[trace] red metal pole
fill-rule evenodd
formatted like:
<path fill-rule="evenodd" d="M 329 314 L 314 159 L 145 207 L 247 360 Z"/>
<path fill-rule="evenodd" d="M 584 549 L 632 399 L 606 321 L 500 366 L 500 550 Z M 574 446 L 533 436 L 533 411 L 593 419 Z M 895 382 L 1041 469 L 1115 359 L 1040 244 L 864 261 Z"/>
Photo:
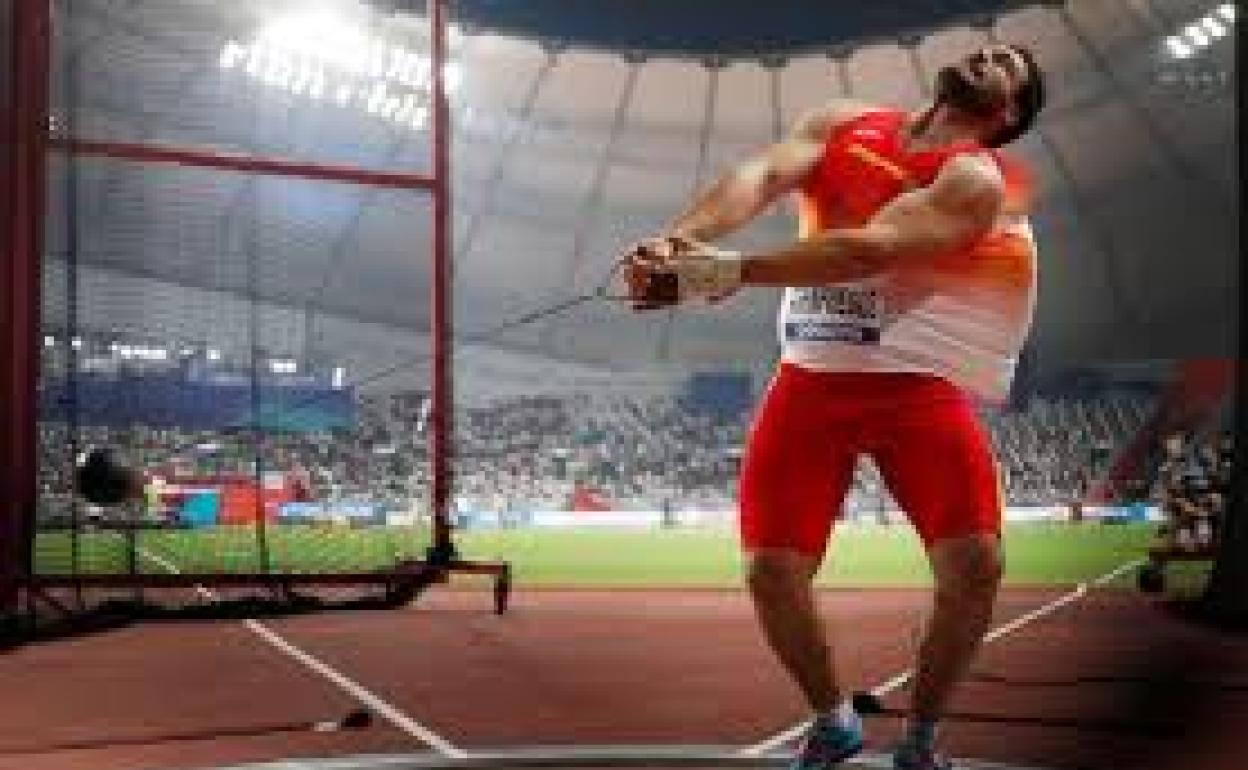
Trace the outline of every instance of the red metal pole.
<path fill-rule="evenodd" d="M 0 611 L 14 608 L 20 584 L 30 577 L 37 495 L 37 400 L 42 242 L 44 221 L 50 58 L 50 0 L 16 0 L 0 19 L 10 39 L 2 42 L 7 61 L 0 63 L 10 74 L 0 74 L 0 207 L 0 249 L 4 260 L 0 270 Z"/>
<path fill-rule="evenodd" d="M 50 148 L 70 154 L 101 157 L 147 163 L 165 163 L 193 167 L 229 170 L 252 174 L 261 174 L 348 183 L 386 188 L 434 190 L 437 182 L 425 175 L 373 170 L 356 167 L 225 153 L 206 148 L 165 146 L 148 144 L 90 141 L 70 138 L 50 140 Z"/>
<path fill-rule="evenodd" d="M 450 499 L 451 485 L 450 442 L 453 402 L 451 362 L 450 207 L 449 111 L 445 92 L 444 73 L 446 58 L 446 0 L 428 0 L 431 45 L 433 170 L 433 255 L 432 314 L 431 452 L 433 484 L 432 495 L 434 526 L 432 559 L 453 559 L 455 554 L 450 532 Z"/>

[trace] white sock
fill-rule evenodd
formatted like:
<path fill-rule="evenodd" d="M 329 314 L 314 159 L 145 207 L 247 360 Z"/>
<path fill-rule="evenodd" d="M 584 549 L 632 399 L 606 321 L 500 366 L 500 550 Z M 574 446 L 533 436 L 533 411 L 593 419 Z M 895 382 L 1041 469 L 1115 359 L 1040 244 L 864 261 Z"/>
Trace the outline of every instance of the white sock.
<path fill-rule="evenodd" d="M 834 720 L 842 727 L 855 728 L 860 724 L 860 718 L 854 709 L 852 704 L 852 700 L 846 699 L 828 712 L 828 716 Z"/>

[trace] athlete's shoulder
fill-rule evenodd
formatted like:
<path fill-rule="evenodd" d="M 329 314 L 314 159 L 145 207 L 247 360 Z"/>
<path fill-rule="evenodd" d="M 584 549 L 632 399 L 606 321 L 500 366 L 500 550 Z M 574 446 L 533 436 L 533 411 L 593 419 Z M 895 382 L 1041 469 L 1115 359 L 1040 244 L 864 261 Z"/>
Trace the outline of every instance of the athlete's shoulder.
<path fill-rule="evenodd" d="M 1005 188 L 1005 175 L 997 158 L 992 152 L 982 150 L 955 153 L 942 166 L 938 178 L 969 190 L 1000 190 Z"/>
<path fill-rule="evenodd" d="M 793 136 L 806 141 L 825 142 L 834 130 L 871 112 L 880 111 L 882 107 L 861 101 L 839 98 L 831 100 L 800 115 L 795 122 L 792 131 Z"/>
<path fill-rule="evenodd" d="M 950 207 L 960 211 L 973 210 L 999 212 L 1005 200 L 1006 186 L 1003 176 L 991 154 L 973 151 L 954 154 L 945 161 L 934 181 L 926 190 L 931 201 L 942 207 Z"/>

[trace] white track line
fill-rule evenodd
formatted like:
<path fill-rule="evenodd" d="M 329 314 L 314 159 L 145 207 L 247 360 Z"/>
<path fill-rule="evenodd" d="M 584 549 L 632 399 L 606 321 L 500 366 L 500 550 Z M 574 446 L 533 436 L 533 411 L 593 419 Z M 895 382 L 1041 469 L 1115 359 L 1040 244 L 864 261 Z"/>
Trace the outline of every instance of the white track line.
<path fill-rule="evenodd" d="M 344 674 L 291 643 L 270 628 L 254 619 L 246 619 L 241 622 L 245 627 L 271 646 L 330 682 L 359 702 L 378 714 L 400 730 L 421 741 L 445 756 L 454 759 L 467 759 L 469 754 L 412 719 L 395 706 L 384 700 Z M 143 548 L 138 548 L 139 554 L 174 574 L 180 574 L 180 569 L 172 562 Z M 212 602 L 220 598 L 215 592 L 201 585 L 195 585 L 195 592 Z"/>
<path fill-rule="evenodd" d="M 1143 563 L 1144 559 L 1134 559 L 1086 583 L 1079 583 L 1074 589 L 1042 606 L 988 632 L 982 639 L 985 644 L 993 642 L 1036 620 L 1051 614 L 1066 605 L 1083 598 L 1087 593 L 1090 586 L 1102 586 Z M 782 732 L 741 750 L 741 754 L 747 756 L 761 756 L 777 749 L 801 736 L 810 727 L 811 721 L 807 720 Z M 907 684 L 914 674 L 914 668 L 901 672 L 870 690 L 875 697 L 881 697 Z"/>

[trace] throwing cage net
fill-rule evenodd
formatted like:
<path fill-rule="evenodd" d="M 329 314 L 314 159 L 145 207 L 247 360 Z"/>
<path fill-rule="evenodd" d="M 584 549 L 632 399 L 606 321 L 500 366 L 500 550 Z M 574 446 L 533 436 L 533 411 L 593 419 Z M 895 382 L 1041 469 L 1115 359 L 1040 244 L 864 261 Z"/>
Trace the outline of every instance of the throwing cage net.
<path fill-rule="evenodd" d="M 5 553 L 11 559 L 5 594 L 8 610 L 73 612 L 119 601 L 151 611 L 218 611 L 243 598 L 243 610 L 319 606 L 329 599 L 394 605 L 457 569 L 495 575 L 501 612 L 506 591 L 507 565 L 463 562 L 457 558 L 447 519 L 449 411 L 447 272 L 448 180 L 445 25 L 440 1 L 401 25 L 362 15 L 357 38 L 336 52 L 311 48 L 313 18 L 240 3 L 230 15 L 183 1 L 129 9 L 110 2 L 17 2 L 5 37 L 16 66 L 5 94 L 22 111 L 12 127 L 26 166 L 24 211 L 5 212 L 37 239 L 15 253 L 29 272 L 8 274 L 14 295 L 32 287 L 40 299 L 6 341 L 38 386 L 35 399 L 9 405 L 9 420 L 34 422 L 33 457 L 7 467 Z M 92 505 L 76 485 L 75 467 L 96 449 L 137 474 L 142 488 L 118 505 Z M 367 374 L 389 368 L 386 399 L 373 399 Z"/>

